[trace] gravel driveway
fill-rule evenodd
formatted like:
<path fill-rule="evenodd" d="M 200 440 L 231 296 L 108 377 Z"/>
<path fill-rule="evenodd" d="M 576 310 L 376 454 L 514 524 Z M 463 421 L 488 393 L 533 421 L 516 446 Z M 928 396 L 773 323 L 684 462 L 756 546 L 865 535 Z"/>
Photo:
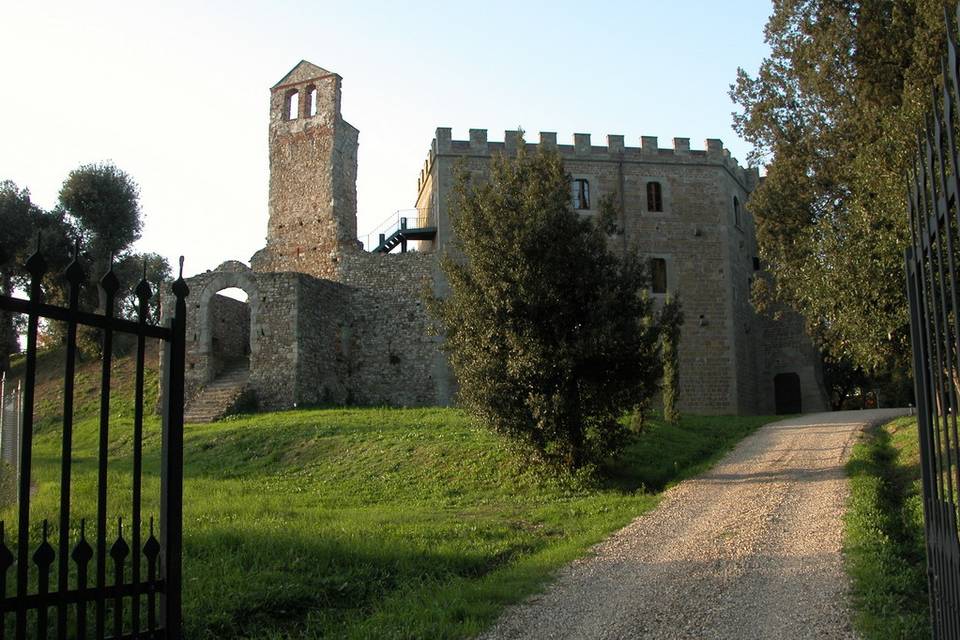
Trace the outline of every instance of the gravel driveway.
<path fill-rule="evenodd" d="M 743 441 L 711 471 L 668 490 L 661 504 L 594 548 L 593 553 L 565 568 L 546 592 L 510 609 L 483 638 L 490 640 L 516 638 L 626 639 L 631 638 L 772 638 L 788 640 L 803 638 L 855 638 L 846 601 L 847 581 L 841 558 L 842 520 L 849 489 L 843 467 L 862 427 L 905 414 L 898 409 L 814 414 L 767 425 Z"/>

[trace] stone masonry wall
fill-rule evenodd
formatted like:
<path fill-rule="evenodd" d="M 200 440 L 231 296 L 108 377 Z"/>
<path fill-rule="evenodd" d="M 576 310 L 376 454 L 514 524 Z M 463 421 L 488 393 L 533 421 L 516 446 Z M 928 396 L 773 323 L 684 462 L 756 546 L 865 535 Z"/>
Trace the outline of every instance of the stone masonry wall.
<path fill-rule="evenodd" d="M 606 147 L 591 146 L 589 134 L 576 134 L 573 145 L 558 145 L 555 133 L 540 133 L 540 144 L 558 150 L 571 177 L 587 179 L 590 186 L 590 208 L 579 212 L 584 216 L 596 217 L 601 197 L 614 193 L 622 211 L 620 226 L 624 233 L 610 237 L 611 248 L 616 251 L 636 250 L 648 258 L 663 258 L 667 267 L 667 290 L 682 300 L 687 320 L 683 328 L 680 345 L 681 375 L 681 409 L 699 413 L 734 413 L 750 401 L 742 401 L 734 365 L 738 348 L 733 329 L 743 308 L 732 306 L 728 295 L 731 284 L 729 222 L 725 208 L 733 189 L 745 199 L 757 176 L 738 167 L 718 141 L 708 141 L 706 151 L 690 150 L 687 139 L 675 139 L 673 149 L 659 149 L 655 138 L 643 138 L 642 148 L 626 148 L 622 136 L 610 136 Z M 507 132 L 504 143 L 488 142 L 484 130 L 471 130 L 470 141 L 451 141 L 448 129 L 439 129 L 421 178 L 417 207 L 437 212 L 438 239 L 435 246 L 446 248 L 453 239 L 448 217 L 455 204 L 453 196 L 456 172 L 462 168 L 481 179 L 487 174 L 492 154 L 514 152 L 519 144 L 516 132 Z M 647 184 L 655 181 L 661 185 L 663 211 L 650 211 L 647 200 Z M 537 145 L 527 143 L 528 152 L 536 152 Z"/>
<path fill-rule="evenodd" d="M 527 152 L 534 153 L 539 145 L 557 150 L 573 179 L 584 178 L 590 183 L 590 208 L 579 213 L 595 217 L 601 197 L 613 193 L 623 213 L 619 224 L 624 233 L 610 237 L 611 249 L 634 250 L 649 258 L 663 259 L 667 267 L 667 290 L 681 299 L 686 319 L 680 342 L 681 410 L 696 413 L 753 413 L 761 411 L 767 385 L 772 387 L 763 359 L 772 352 L 762 342 L 767 333 L 749 302 L 756 250 L 754 223 L 745 205 L 759 178 L 755 170 L 742 169 L 718 140 L 707 140 L 702 150 L 691 149 L 688 138 L 674 138 L 672 148 L 660 148 L 656 137 L 642 137 L 640 147 L 625 147 L 623 136 L 608 136 L 606 146 L 593 146 L 589 134 L 575 134 L 573 144 L 558 144 L 556 133 L 541 133 L 539 144 L 526 143 Z M 517 132 L 507 131 L 503 142 L 488 142 L 486 130 L 471 130 L 469 140 L 452 140 L 449 128 L 438 130 L 419 180 L 417 208 L 431 212 L 438 230 L 437 241 L 425 247 L 446 252 L 454 238 L 448 216 L 455 206 L 454 189 L 457 171 L 465 170 L 476 180 L 487 176 L 492 155 L 515 153 L 520 143 Z M 647 186 L 651 181 L 661 184 L 662 212 L 648 207 Z M 811 365 L 810 352 L 792 351 L 794 368 Z M 800 344 L 807 338 L 791 326 L 782 328 Z"/>
<path fill-rule="evenodd" d="M 341 278 L 351 295 L 351 320 L 348 333 L 341 335 L 351 354 L 346 380 L 350 390 L 349 402 L 366 405 L 415 406 L 451 404 L 455 388 L 446 358 L 440 350 L 440 339 L 429 334 L 429 321 L 422 295 L 433 286 L 438 276 L 437 255 L 432 253 L 410 252 L 394 254 L 357 253 L 346 256 L 342 264 Z"/>
<path fill-rule="evenodd" d="M 297 345 L 296 396 L 299 405 L 322 404 L 347 404 L 352 391 L 349 386 L 353 355 L 350 350 L 351 322 L 351 293 L 348 287 L 329 281 L 302 275 L 298 279 L 297 302 Z"/>

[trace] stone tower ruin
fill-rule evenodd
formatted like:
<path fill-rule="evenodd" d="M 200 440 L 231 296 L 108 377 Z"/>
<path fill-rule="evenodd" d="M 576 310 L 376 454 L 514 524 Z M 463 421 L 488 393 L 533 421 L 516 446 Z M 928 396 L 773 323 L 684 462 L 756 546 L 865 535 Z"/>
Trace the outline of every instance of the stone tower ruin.
<path fill-rule="evenodd" d="M 267 244 L 253 258 L 251 266 L 257 272 L 299 272 L 321 278 L 336 279 L 339 261 L 344 253 L 357 250 L 356 193 L 358 130 L 343 119 L 341 113 L 341 76 L 302 60 L 271 89 L 269 133 L 269 157 L 270 169 Z"/>

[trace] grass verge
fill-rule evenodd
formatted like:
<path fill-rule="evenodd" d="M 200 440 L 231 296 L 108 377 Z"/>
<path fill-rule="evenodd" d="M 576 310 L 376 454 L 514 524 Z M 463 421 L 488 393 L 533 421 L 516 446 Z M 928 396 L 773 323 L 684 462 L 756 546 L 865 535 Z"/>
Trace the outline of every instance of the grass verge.
<path fill-rule="evenodd" d="M 210 425 L 188 425 L 185 440 L 185 636 L 197 640 L 217 638 L 456 638 L 472 636 L 490 624 L 504 607 L 540 589 L 555 570 L 659 502 L 655 491 L 696 473 L 770 418 L 691 417 L 674 426 L 653 419 L 643 434 L 633 437 L 623 456 L 609 464 L 603 479 L 558 479 L 533 466 L 495 436 L 474 426 L 460 410 L 434 409 L 315 409 L 245 416 Z M 48 355 L 39 375 L 38 403 L 43 417 L 36 425 L 33 518 L 36 528 L 43 517 L 55 524 L 59 494 L 59 384 L 55 355 Z M 90 363 L 78 375 L 73 484 L 73 519 L 87 518 L 87 535 L 94 517 L 97 456 L 97 363 Z M 110 530 L 115 533 L 117 516 L 129 523 L 130 507 L 132 384 L 128 361 L 120 359 L 114 372 L 110 445 Z M 156 514 L 159 482 L 159 422 L 152 416 L 147 424 L 144 470 L 145 518 Z M 2 511 L 9 532 L 16 527 L 13 510 Z M 156 392 L 156 372 L 148 377 L 149 393 Z"/>
<path fill-rule="evenodd" d="M 917 426 L 914 418 L 901 418 L 870 431 L 854 449 L 846 468 L 851 481 L 851 497 L 845 521 L 845 554 L 847 569 L 851 577 L 856 627 L 865 640 L 930 637 L 928 608 Z"/>

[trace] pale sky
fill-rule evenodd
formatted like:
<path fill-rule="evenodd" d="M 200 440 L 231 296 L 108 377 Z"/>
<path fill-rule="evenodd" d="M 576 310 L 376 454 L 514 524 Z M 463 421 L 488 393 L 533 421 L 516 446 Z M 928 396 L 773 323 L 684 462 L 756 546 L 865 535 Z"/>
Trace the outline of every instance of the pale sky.
<path fill-rule="evenodd" d="M 358 230 L 362 237 L 397 209 L 413 207 L 418 176 L 437 126 L 452 127 L 454 139 L 467 139 L 469 128 L 487 128 L 491 141 L 503 140 L 503 130 L 523 127 L 534 142 L 539 131 L 557 131 L 560 143 L 572 143 L 573 132 L 593 134 L 593 144 L 605 144 L 607 134 L 625 134 L 627 146 L 639 146 L 640 135 L 659 135 L 661 146 L 672 146 L 672 137 L 690 137 L 692 149 L 703 148 L 704 138 L 720 138 L 742 162 L 749 148 L 732 132 L 728 89 L 739 65 L 754 74 L 764 54 L 763 27 L 771 9 L 769 0 L 589 2 L 362 2 L 89 0 L 85 2 L 8 0 L 0 13 L 0 176 L 30 189 L 35 203 L 51 208 L 66 174 L 81 164 L 110 159 L 139 183 L 146 227 L 137 249 L 165 254 L 174 266 L 178 255 L 186 255 L 186 275 L 210 269 L 229 258 L 245 261 L 264 244 L 267 222 L 269 88 L 302 58 L 343 76 L 343 117 L 359 129 Z"/>

